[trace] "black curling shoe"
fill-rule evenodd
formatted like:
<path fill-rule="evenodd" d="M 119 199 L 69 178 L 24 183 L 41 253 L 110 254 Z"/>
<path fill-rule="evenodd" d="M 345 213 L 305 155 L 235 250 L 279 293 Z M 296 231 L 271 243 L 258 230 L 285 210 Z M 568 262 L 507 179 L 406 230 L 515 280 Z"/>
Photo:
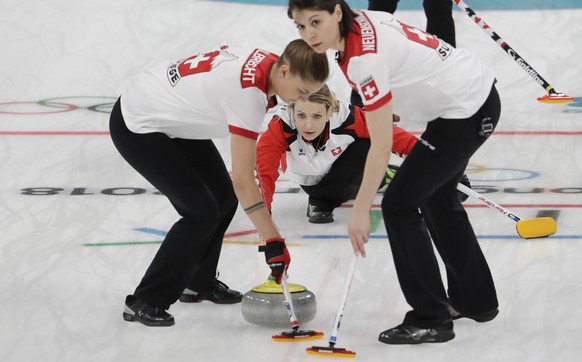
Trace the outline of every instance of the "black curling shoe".
<path fill-rule="evenodd" d="M 174 317 L 168 313 L 163 309 L 154 306 L 144 302 L 132 295 L 128 295 L 126 298 L 123 315 L 123 319 L 130 322 L 135 321 L 139 322 L 147 326 L 153 327 L 166 326 L 171 326 L 175 324 Z"/>
<path fill-rule="evenodd" d="M 312 205 L 308 205 L 307 214 L 309 218 L 308 220 L 310 223 L 321 224 L 326 223 L 330 223 L 334 222 L 334 217 L 333 212 L 329 211 L 325 211 L 318 207 Z"/>
<path fill-rule="evenodd" d="M 379 335 L 379 341 L 388 344 L 410 344 L 433 343 L 439 343 L 446 342 L 453 339 L 455 336 L 452 323 L 450 323 L 446 326 L 438 327 L 436 328 L 424 329 L 404 323 L 396 327 L 386 330 Z"/>
<path fill-rule="evenodd" d="M 453 306 L 449 304 L 448 307 L 452 319 L 455 320 L 462 318 L 468 318 L 480 323 L 487 322 L 492 320 L 499 314 L 499 310 L 497 308 L 491 311 L 483 313 L 477 314 L 467 314 L 458 312 Z"/>
<path fill-rule="evenodd" d="M 235 304 L 241 302 L 243 295 L 239 292 L 231 289 L 224 283 L 216 279 L 216 285 L 213 291 L 205 292 L 197 292 L 186 288 L 181 295 L 179 299 L 181 302 L 188 303 L 196 303 L 204 301 L 210 301 L 217 304 Z"/>

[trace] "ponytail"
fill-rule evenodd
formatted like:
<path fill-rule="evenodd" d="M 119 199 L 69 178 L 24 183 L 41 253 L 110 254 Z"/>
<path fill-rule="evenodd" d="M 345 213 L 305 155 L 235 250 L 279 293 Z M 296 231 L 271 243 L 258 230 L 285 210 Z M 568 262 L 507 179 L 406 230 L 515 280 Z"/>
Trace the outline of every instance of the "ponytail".
<path fill-rule="evenodd" d="M 314 82 L 324 83 L 327 79 L 329 75 L 329 67 L 327 55 L 324 53 L 317 53 L 304 41 L 300 39 L 296 39 L 289 43 L 278 60 L 277 67 L 287 63 L 291 74 L 300 76 L 301 79 Z"/>

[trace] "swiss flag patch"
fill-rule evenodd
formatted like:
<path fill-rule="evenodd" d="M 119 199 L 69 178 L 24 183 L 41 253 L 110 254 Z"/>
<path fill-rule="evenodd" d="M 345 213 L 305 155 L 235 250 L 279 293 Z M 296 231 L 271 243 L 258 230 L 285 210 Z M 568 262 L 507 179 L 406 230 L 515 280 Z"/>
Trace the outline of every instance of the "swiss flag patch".
<path fill-rule="evenodd" d="M 335 148 L 331 150 L 331 154 L 335 157 L 339 155 L 340 153 L 341 155 L 342 149 L 341 147 L 336 147 L 338 148 Z"/>
<path fill-rule="evenodd" d="M 371 100 L 379 94 L 379 91 L 373 78 L 371 77 L 370 77 L 360 83 L 361 89 L 362 94 L 363 93 L 364 97 L 367 101 Z"/>

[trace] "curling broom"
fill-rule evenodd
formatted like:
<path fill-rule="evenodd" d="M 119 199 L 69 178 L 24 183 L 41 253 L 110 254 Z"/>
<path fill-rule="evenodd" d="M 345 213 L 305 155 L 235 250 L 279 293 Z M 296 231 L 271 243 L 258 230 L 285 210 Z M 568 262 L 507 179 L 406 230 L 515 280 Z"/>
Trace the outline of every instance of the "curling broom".
<path fill-rule="evenodd" d="M 323 332 L 308 330 L 300 330 L 298 321 L 293 307 L 291 294 L 289 288 L 287 281 L 286 273 L 284 273 L 281 279 L 281 283 L 285 300 L 285 305 L 290 319 L 292 330 L 283 332 L 272 336 L 272 340 L 279 342 L 290 342 L 319 339 L 323 338 Z"/>
<path fill-rule="evenodd" d="M 357 258 L 357 256 L 354 252 L 350 260 L 348 275 L 345 282 L 340 304 L 335 318 L 333 328 L 329 340 L 329 346 L 326 347 L 322 346 L 313 346 L 306 349 L 307 353 L 315 355 L 336 357 L 353 358 L 357 355 L 355 352 L 342 348 L 335 347 L 341 321 L 347 298 L 353 277 Z"/>
<path fill-rule="evenodd" d="M 525 219 L 520 218 L 514 213 L 493 202 L 470 188 L 460 183 L 459 182 L 457 189 L 467 195 L 475 198 L 492 208 L 507 216 L 512 220 L 517 222 L 516 229 L 519 236 L 526 239 L 547 237 L 556 233 L 557 229 L 557 224 L 555 220 L 549 217 L 544 217 Z"/>
<path fill-rule="evenodd" d="M 537 97 L 537 101 L 548 104 L 559 104 L 572 102 L 574 98 L 558 92 L 536 71 L 511 47 L 480 17 L 465 3 L 461 0 L 453 0 L 459 7 L 463 11 L 483 30 L 522 68 L 534 79 L 534 81 L 544 88 L 549 93 L 541 97 Z"/>

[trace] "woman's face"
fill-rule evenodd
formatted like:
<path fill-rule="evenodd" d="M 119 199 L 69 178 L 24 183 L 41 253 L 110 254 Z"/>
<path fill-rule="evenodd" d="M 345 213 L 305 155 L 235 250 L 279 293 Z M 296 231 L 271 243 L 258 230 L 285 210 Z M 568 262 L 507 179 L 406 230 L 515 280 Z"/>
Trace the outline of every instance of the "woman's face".
<path fill-rule="evenodd" d="M 338 4 L 332 14 L 324 10 L 309 9 L 293 10 L 292 15 L 300 36 L 306 42 L 318 53 L 323 53 L 330 49 L 340 50 L 341 40 L 339 23 L 342 17 L 341 9 Z"/>
<path fill-rule="evenodd" d="M 328 111 L 325 104 L 306 101 L 299 101 L 294 104 L 293 113 L 295 123 L 298 133 L 306 140 L 311 141 L 318 137 L 323 131 L 331 115 L 331 109 Z"/>

